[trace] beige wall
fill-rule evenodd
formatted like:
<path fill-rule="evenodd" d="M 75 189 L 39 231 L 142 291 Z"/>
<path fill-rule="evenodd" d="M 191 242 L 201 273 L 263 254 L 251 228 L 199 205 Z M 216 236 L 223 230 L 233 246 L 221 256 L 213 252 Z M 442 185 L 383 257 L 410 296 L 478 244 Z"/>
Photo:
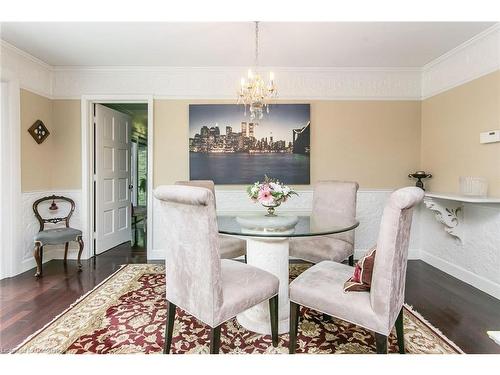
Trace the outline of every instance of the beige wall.
<path fill-rule="evenodd" d="M 22 192 L 52 190 L 81 189 L 81 146 L 80 115 L 80 100 L 52 100 L 22 89 L 20 93 L 21 117 L 21 164 Z M 49 137 L 41 144 L 37 144 L 28 132 L 28 128 L 38 119 L 42 120 L 50 132 Z"/>
<path fill-rule="evenodd" d="M 81 105 L 79 100 L 53 100 L 53 119 L 55 128 L 54 139 L 55 166 L 57 166 L 53 172 L 51 184 L 53 189 L 81 189 L 81 166 L 82 162 L 81 131 Z"/>
<path fill-rule="evenodd" d="M 489 182 L 489 195 L 500 196 L 500 143 L 486 144 L 479 144 L 479 133 L 486 131 L 500 128 L 500 70 L 422 101 L 422 137 L 421 164 L 423 169 L 432 173 L 434 177 L 426 183 L 430 190 L 441 192 L 459 192 L 459 176 L 482 176 L 487 178 Z"/>
<path fill-rule="evenodd" d="M 22 169 L 21 173 L 22 191 L 29 191 L 46 190 L 51 187 L 51 180 L 53 164 L 54 146 L 54 135 L 55 131 L 53 119 L 52 106 L 52 100 L 35 94 L 25 90 L 21 90 L 20 94 L 21 122 L 21 163 Z M 27 131 L 36 120 L 41 120 L 49 130 L 50 134 L 46 140 L 41 144 L 37 143 Z"/>
<path fill-rule="evenodd" d="M 311 101 L 311 180 L 334 179 L 357 180 L 362 188 L 392 188 L 409 184 L 407 174 L 419 168 L 420 158 L 420 102 L 416 101 Z M 167 100 L 155 100 L 154 109 L 154 137 L 155 141 L 154 154 L 154 186 L 189 178 L 188 125 L 188 108 L 190 103 L 222 103 L 211 101 Z"/>
<path fill-rule="evenodd" d="M 500 143 L 479 145 L 479 132 L 500 128 L 500 70 L 420 102 L 416 101 L 311 101 L 311 182 L 323 179 L 358 180 L 362 188 L 392 188 L 412 183 L 406 177 L 411 170 L 424 169 L 433 173 L 434 177 L 426 183 L 430 191 L 458 192 L 458 177 L 462 175 L 485 176 L 489 180 L 491 196 L 500 196 Z M 21 89 L 21 129 L 22 191 L 81 188 L 80 100 L 51 100 Z M 154 186 L 171 183 L 176 180 L 188 178 L 188 107 L 190 103 L 233 103 L 228 101 L 154 100 Z M 42 119 L 52 134 L 39 146 L 26 131 L 36 119 Z"/>

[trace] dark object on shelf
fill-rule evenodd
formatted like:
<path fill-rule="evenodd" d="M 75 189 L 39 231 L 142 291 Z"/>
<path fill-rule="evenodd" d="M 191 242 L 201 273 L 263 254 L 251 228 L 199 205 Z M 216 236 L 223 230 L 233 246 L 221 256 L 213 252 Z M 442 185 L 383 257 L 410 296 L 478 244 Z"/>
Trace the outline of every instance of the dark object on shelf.
<path fill-rule="evenodd" d="M 424 172 L 426 171 L 417 171 L 413 173 L 408 175 L 409 178 L 413 178 L 417 179 L 416 186 L 417 187 L 418 187 L 425 191 L 423 181 L 422 183 L 422 179 L 427 178 L 432 178 L 432 175 L 429 173 Z"/>
<path fill-rule="evenodd" d="M 75 209 L 75 204 L 73 200 L 67 197 L 52 195 L 36 200 L 33 204 L 33 209 L 35 216 L 40 224 L 39 231 L 34 237 L 34 257 L 37 265 L 35 277 L 42 277 L 43 250 L 45 245 L 52 245 L 65 244 L 64 263 L 66 265 L 69 242 L 74 241 L 79 244 L 78 259 L 78 271 L 82 271 L 81 256 L 84 245 L 82 235 L 82 231 L 69 226 L 70 219 Z M 43 218 L 38 209 L 39 204 L 45 201 L 49 201 L 52 199 L 51 210 L 54 204 L 57 208 L 55 201 L 67 201 L 70 205 L 70 209 L 68 214 L 63 217 L 57 217 Z M 65 226 L 51 229 L 45 229 L 45 223 L 56 224 L 60 222 L 64 222 Z"/>
<path fill-rule="evenodd" d="M 49 131 L 41 120 L 37 120 L 28 130 L 29 133 L 34 139 L 38 144 L 40 144 L 48 137 L 50 133 Z"/>

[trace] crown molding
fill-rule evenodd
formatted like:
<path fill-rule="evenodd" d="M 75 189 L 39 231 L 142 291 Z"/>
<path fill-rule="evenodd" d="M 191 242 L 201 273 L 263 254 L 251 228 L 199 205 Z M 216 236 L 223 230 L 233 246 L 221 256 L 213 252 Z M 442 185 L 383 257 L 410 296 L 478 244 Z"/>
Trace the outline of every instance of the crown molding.
<path fill-rule="evenodd" d="M 393 67 L 260 67 L 263 72 L 272 71 L 276 74 L 280 99 L 289 100 L 422 100 L 500 69 L 500 22 L 422 67 L 397 68 Z M 79 99 L 86 94 L 151 94 L 156 99 L 233 99 L 238 88 L 239 77 L 245 74 L 247 67 L 176 67 L 154 66 L 53 66 L 0 39 L 3 66 L 19 75 L 20 87 L 52 99 Z"/>
<path fill-rule="evenodd" d="M 422 99 L 428 98 L 463 84 L 500 69 L 500 23 L 497 23 L 474 37 L 427 64 L 422 69 Z"/>
<path fill-rule="evenodd" d="M 36 64 L 41 65 L 39 66 L 48 70 L 52 70 L 52 66 L 41 60 L 19 48 L 1 39 L 0 40 L 0 46 L 18 55 L 23 57 L 28 60 Z"/>
<path fill-rule="evenodd" d="M 0 39 L 0 44 L 1 70 L 10 71 L 15 74 L 19 82 L 19 87 L 49 98 L 52 98 L 52 91 L 53 74 L 50 65 L 49 65 L 26 52 Z"/>
<path fill-rule="evenodd" d="M 57 67 L 53 69 L 53 96 L 58 99 L 78 96 L 83 93 L 102 94 L 149 94 L 159 97 L 173 99 L 233 99 L 236 95 L 241 75 L 246 73 L 246 68 L 234 67 L 211 67 L 207 68 L 195 67 L 81 67 L 77 68 Z M 320 99 L 391 100 L 418 100 L 420 96 L 420 71 L 416 69 L 390 69 L 372 68 L 355 69 L 303 68 L 296 69 L 276 67 L 261 67 L 262 71 L 274 70 L 281 99 L 305 99 L 316 100 Z"/>

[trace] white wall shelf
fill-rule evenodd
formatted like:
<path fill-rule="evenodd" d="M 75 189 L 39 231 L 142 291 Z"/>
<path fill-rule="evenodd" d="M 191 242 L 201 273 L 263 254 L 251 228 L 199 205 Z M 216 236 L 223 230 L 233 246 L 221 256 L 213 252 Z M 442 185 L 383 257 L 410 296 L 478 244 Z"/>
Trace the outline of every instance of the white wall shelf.
<path fill-rule="evenodd" d="M 500 204 L 500 197 L 482 197 L 462 195 L 449 193 L 444 193 L 426 192 L 425 197 L 441 199 L 446 200 L 469 203 L 496 203 Z"/>
<path fill-rule="evenodd" d="M 471 196 L 447 193 L 442 193 L 426 192 L 425 195 L 424 202 L 425 206 L 434 212 L 436 220 L 444 225 L 444 230 L 452 236 L 454 236 L 462 245 L 464 242 L 464 224 L 463 226 L 464 212 L 463 207 L 464 203 L 483 204 L 500 204 L 500 198 L 494 197 L 483 197 Z"/>

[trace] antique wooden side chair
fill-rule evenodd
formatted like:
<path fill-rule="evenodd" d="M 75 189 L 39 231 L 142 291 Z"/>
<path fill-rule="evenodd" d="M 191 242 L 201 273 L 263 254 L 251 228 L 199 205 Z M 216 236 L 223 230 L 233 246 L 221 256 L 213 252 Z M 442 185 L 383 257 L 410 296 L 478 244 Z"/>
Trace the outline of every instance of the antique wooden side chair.
<path fill-rule="evenodd" d="M 82 231 L 69 226 L 70 219 L 75 209 L 75 202 L 68 197 L 52 195 L 38 199 L 33 204 L 33 211 L 40 225 L 39 231 L 34 237 L 34 256 L 37 266 L 35 277 L 42 277 L 42 271 L 43 249 L 45 245 L 56 245 L 65 244 L 64 261 L 66 265 L 69 242 L 73 241 L 78 242 L 79 246 L 78 259 L 78 268 L 80 272 L 82 267 L 81 260 L 81 255 L 84 247 L 84 243 L 82 237 Z M 48 211 L 58 211 L 59 207 L 57 206 L 56 201 L 63 201 L 68 202 L 70 206 L 68 214 L 63 217 L 43 217 L 40 212 L 39 205 L 46 201 L 52 201 Z M 64 221 L 66 227 L 60 227 L 45 229 L 46 223 L 57 224 Z"/>

